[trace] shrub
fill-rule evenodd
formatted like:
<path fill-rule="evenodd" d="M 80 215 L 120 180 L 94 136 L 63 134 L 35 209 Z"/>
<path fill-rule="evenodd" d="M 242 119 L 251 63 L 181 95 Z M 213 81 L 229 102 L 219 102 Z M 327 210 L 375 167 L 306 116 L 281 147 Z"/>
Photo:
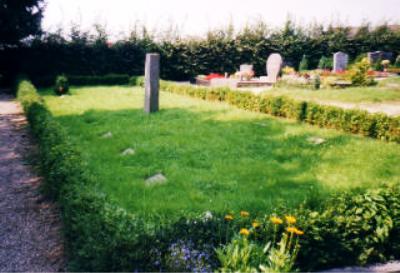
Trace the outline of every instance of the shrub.
<path fill-rule="evenodd" d="M 319 61 L 318 66 L 319 69 L 321 69 L 325 70 L 332 69 L 332 59 L 324 56 L 323 55 Z"/>
<path fill-rule="evenodd" d="M 61 76 L 57 76 L 55 83 L 54 90 L 57 95 L 63 95 L 68 93 L 69 91 L 69 83 L 67 77 L 64 75 L 59 75 Z"/>
<path fill-rule="evenodd" d="M 382 64 L 382 58 L 379 58 L 372 64 L 373 70 L 378 71 L 383 71 L 384 67 Z"/>
<path fill-rule="evenodd" d="M 354 64 L 350 71 L 350 78 L 352 82 L 353 85 L 358 86 L 367 86 L 375 84 L 373 77 L 368 75 L 368 72 L 370 68 L 370 65 L 367 59 L 363 59 L 363 60 L 359 62 Z"/>
<path fill-rule="evenodd" d="M 399 186 L 383 186 L 382 189 L 356 193 L 342 193 L 326 202 L 320 211 L 314 211 L 306 209 L 301 209 L 296 213 L 302 217 L 298 220 L 304 228 L 305 235 L 299 255 L 299 264 L 307 264 L 308 270 L 313 270 L 331 267 L 332 265 L 341 266 L 358 264 L 363 265 L 376 262 L 385 261 L 398 257 L 400 201 L 394 199 L 399 197 Z"/>
<path fill-rule="evenodd" d="M 139 86 L 144 87 L 144 76 L 132 76 L 129 78 L 129 82 L 128 84 L 132 86 Z"/>
<path fill-rule="evenodd" d="M 126 74 L 106 74 L 108 75 L 98 76 L 71 76 L 69 77 L 71 85 L 87 86 L 88 85 L 125 85 L 129 83 L 129 76 Z"/>
<path fill-rule="evenodd" d="M 308 60 L 306 55 L 303 55 L 302 59 L 299 65 L 299 71 L 305 71 L 309 69 Z"/>

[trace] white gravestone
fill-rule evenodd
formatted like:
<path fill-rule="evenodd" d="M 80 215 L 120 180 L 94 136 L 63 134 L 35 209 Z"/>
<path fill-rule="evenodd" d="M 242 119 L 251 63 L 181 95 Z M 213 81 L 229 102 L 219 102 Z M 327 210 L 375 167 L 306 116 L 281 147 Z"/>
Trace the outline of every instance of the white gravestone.
<path fill-rule="evenodd" d="M 277 53 L 273 53 L 268 57 L 266 66 L 267 74 L 267 81 L 272 83 L 276 83 L 278 75 L 279 75 L 280 71 L 282 66 L 283 60 L 280 54 Z"/>
<path fill-rule="evenodd" d="M 333 56 L 333 71 L 335 72 L 339 71 L 343 71 L 347 69 L 348 62 L 349 56 L 348 58 L 348 54 L 341 52 L 336 52 Z"/>

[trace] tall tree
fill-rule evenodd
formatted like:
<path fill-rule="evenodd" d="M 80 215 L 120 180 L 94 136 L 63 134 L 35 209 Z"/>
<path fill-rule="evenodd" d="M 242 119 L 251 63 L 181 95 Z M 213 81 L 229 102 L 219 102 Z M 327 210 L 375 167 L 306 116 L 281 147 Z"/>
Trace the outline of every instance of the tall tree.
<path fill-rule="evenodd" d="M 22 39 L 35 35 L 40 34 L 41 30 L 41 21 L 43 16 L 44 4 L 43 0 L 0 0 L 0 46 L 7 46 L 18 45 Z"/>

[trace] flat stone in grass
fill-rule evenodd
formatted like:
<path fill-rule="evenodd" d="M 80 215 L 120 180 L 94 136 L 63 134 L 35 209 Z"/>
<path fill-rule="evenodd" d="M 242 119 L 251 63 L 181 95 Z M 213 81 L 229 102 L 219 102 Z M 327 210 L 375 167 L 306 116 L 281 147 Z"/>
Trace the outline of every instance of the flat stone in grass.
<path fill-rule="evenodd" d="M 135 154 L 135 150 L 131 148 L 129 148 L 125 149 L 124 151 L 122 151 L 121 155 L 124 156 L 133 155 Z"/>
<path fill-rule="evenodd" d="M 322 138 L 318 137 L 310 137 L 306 140 L 310 143 L 315 145 L 319 145 L 324 143 L 325 141 L 326 143 L 326 140 Z"/>
<path fill-rule="evenodd" d="M 145 180 L 145 184 L 146 186 L 161 185 L 166 183 L 167 181 L 167 179 L 163 174 L 159 173 L 150 177 Z"/>
<path fill-rule="evenodd" d="M 111 138 L 113 136 L 112 132 L 107 132 L 103 134 L 102 137 L 103 138 Z"/>

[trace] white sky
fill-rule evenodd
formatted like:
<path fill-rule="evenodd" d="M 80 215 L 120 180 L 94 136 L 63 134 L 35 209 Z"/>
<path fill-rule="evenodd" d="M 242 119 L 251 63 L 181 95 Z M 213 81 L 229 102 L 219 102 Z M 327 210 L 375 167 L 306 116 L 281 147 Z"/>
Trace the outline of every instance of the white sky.
<path fill-rule="evenodd" d="M 88 29 L 95 23 L 106 25 L 107 31 L 116 38 L 122 32 L 126 33 L 137 21 L 151 29 L 165 30 L 172 23 L 176 24 L 183 35 L 203 35 L 207 30 L 225 26 L 231 21 L 238 28 L 259 18 L 274 26 L 281 26 L 289 14 L 297 23 L 304 24 L 315 22 L 328 23 L 335 23 L 340 22 L 344 24 L 353 26 L 360 25 L 365 19 L 375 24 L 380 23 L 386 20 L 392 23 L 400 23 L 400 0 L 246 0 L 240 1 L 234 0 L 120 0 L 48 0 L 43 23 L 44 30 L 53 30 L 58 26 L 69 28 L 72 22 L 81 24 L 84 29 Z"/>

